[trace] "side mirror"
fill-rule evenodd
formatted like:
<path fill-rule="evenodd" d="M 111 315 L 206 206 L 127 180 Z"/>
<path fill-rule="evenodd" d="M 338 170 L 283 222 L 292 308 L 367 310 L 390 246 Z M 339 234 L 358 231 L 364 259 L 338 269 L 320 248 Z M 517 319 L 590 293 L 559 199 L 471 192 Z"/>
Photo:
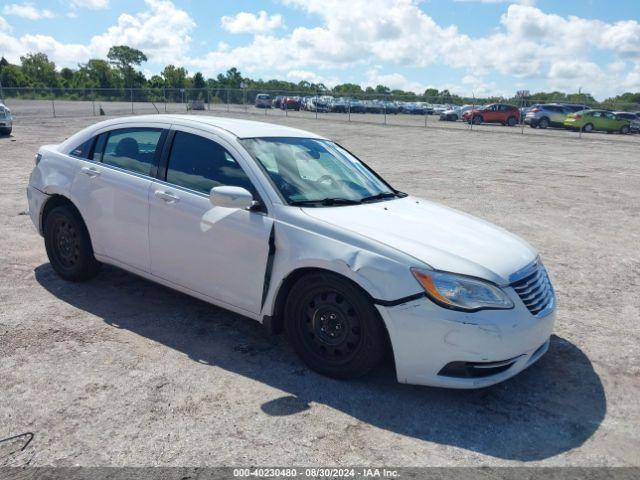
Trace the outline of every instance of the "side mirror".
<path fill-rule="evenodd" d="M 247 190 L 241 187 L 231 186 L 219 186 L 211 189 L 209 200 L 212 205 L 218 207 L 242 209 L 250 209 L 254 204 L 254 200 L 252 194 Z"/>

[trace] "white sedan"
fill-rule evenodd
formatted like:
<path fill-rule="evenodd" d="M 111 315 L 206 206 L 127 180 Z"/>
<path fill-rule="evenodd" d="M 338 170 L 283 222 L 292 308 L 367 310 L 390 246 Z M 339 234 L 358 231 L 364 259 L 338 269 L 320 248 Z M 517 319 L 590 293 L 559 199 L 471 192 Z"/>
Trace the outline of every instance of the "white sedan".
<path fill-rule="evenodd" d="M 483 387 L 503 381 L 535 363 L 547 350 L 554 322 L 555 296 L 549 278 L 535 250 L 521 239 L 489 223 L 441 205 L 399 192 L 342 146 L 320 136 L 289 127 L 236 119 L 201 116 L 158 115 L 114 119 L 88 127 L 59 144 L 40 147 L 27 189 L 31 219 L 42 236 L 53 269 L 67 281 L 83 281 L 95 276 L 101 263 L 107 263 L 262 322 L 272 333 L 284 330 L 297 353 L 311 369 L 341 379 L 363 375 L 375 367 L 390 347 L 399 382 L 459 388 Z"/>
<path fill-rule="evenodd" d="M 13 118 L 10 109 L 0 101 L 0 135 L 10 135 L 12 131 L 13 122 Z"/>

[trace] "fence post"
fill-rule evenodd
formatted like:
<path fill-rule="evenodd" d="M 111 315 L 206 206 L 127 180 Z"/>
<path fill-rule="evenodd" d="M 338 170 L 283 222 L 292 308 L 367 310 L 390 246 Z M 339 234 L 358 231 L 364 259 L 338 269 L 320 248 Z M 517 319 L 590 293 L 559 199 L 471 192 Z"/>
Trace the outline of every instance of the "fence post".
<path fill-rule="evenodd" d="M 228 87 L 226 90 L 227 110 L 227 112 L 230 112 L 230 90 Z"/>
<path fill-rule="evenodd" d="M 55 95 L 52 87 L 50 90 L 51 95 L 52 109 L 53 117 L 56 118 L 55 103 Z"/>
<path fill-rule="evenodd" d="M 387 103 L 386 99 L 383 99 L 384 111 L 384 125 L 388 124 L 387 123 Z"/>
<path fill-rule="evenodd" d="M 210 97 L 209 90 L 210 89 L 206 88 L 206 94 L 207 106 L 207 110 L 210 111 Z"/>
<path fill-rule="evenodd" d="M 315 118 L 317 121 L 318 117 L 318 94 L 316 91 L 315 98 L 315 102 L 314 104 L 315 108 L 314 107 L 315 113 Z"/>
<path fill-rule="evenodd" d="M 134 114 L 133 96 L 133 89 L 131 86 L 130 91 L 130 95 L 131 109 L 131 113 Z"/>
<path fill-rule="evenodd" d="M 95 90 L 93 89 L 91 90 L 92 102 L 92 106 L 93 116 L 97 115 L 96 114 L 95 109 Z"/>

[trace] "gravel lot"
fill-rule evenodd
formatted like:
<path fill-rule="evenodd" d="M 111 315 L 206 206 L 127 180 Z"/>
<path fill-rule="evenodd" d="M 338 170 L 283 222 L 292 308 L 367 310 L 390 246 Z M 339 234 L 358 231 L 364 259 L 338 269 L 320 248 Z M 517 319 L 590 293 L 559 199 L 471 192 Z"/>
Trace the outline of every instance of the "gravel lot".
<path fill-rule="evenodd" d="M 508 382 L 480 391 L 456 391 L 395 384 L 391 362 L 364 380 L 343 382 L 324 378 L 304 368 L 282 337 L 267 338 L 257 323 L 109 267 L 89 284 L 70 284 L 59 279 L 49 266 L 42 242 L 26 215 L 25 188 L 38 145 L 58 142 L 98 118 L 47 118 L 23 116 L 13 107 L 18 117 L 12 138 L 0 137 L 0 439 L 32 431 L 33 439 L 24 449 L 28 435 L 0 444 L 0 465 L 390 465 L 394 466 L 563 465 L 640 465 L 640 161 L 638 136 L 593 134 L 579 138 L 564 131 L 548 132 L 490 127 L 493 134 L 466 131 L 462 124 L 449 128 L 409 128 L 314 120 L 304 113 L 287 117 L 268 115 L 269 120 L 310 130 L 333 138 L 367 161 L 399 189 L 478 215 L 523 236 L 539 249 L 555 284 L 559 301 L 558 320 L 550 351 L 538 364 Z"/>

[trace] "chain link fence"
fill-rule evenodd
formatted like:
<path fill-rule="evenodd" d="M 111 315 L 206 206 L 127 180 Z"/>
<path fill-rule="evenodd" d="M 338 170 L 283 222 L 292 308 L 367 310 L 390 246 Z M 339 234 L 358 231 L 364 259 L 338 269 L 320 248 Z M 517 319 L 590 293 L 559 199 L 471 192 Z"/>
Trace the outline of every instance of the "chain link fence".
<path fill-rule="evenodd" d="M 137 89 L 122 88 L 116 89 L 12 88 L 4 87 L 0 95 L 16 119 L 33 119 L 77 117 L 91 117 L 174 113 L 235 114 L 249 114 L 266 118 L 280 117 L 307 118 L 388 125 L 511 132 L 522 134 L 529 131 L 524 122 L 526 111 L 537 104 L 550 103 L 554 101 L 524 97 L 516 99 L 505 99 L 493 98 L 492 101 L 513 105 L 520 110 L 513 128 L 503 128 L 500 122 L 484 122 L 479 125 L 461 118 L 466 109 L 479 108 L 484 103 L 474 100 L 473 96 L 462 99 L 456 98 L 457 104 L 447 97 L 428 97 L 417 95 L 396 95 L 384 93 L 345 93 L 218 88 L 186 89 L 153 88 Z M 601 108 L 614 111 L 640 112 L 640 104 L 608 104 L 591 102 L 580 104 L 592 108 Z M 452 112 L 448 116 L 442 114 L 446 111 Z"/>

